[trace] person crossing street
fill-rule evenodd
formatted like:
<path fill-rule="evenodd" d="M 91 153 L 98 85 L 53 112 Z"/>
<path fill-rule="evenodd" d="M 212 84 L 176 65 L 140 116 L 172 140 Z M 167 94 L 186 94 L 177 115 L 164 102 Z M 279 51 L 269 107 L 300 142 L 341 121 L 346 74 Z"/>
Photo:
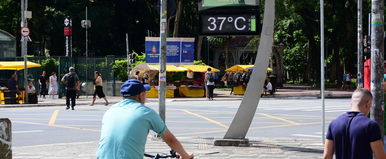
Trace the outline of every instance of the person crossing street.
<path fill-rule="evenodd" d="M 71 107 L 73 111 L 76 104 L 76 93 L 78 89 L 79 91 L 80 86 L 80 82 L 78 77 L 75 71 L 75 69 L 74 67 L 70 67 L 69 69 L 69 73 L 66 74 L 61 80 L 62 83 L 63 81 L 66 85 L 66 108 L 67 110 L 70 109 L 70 99 L 71 101 Z"/>

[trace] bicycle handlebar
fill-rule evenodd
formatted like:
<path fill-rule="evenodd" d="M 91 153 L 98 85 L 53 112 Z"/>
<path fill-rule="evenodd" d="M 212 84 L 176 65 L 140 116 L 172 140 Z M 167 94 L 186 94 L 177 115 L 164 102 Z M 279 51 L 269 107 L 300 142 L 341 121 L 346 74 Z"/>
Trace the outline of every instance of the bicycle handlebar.
<path fill-rule="evenodd" d="M 154 155 L 146 154 L 145 152 L 144 156 L 146 157 L 149 157 L 153 159 L 168 158 L 180 158 L 180 156 L 176 154 L 177 153 L 173 150 L 168 151 L 171 153 L 168 155 L 164 155 L 158 154 Z"/>

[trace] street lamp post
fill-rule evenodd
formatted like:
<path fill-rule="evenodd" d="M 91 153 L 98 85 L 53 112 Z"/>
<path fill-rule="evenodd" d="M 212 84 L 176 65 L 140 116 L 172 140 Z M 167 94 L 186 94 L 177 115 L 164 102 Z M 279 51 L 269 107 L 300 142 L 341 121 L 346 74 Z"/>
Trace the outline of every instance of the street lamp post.
<path fill-rule="evenodd" d="M 83 20 L 81 21 L 81 25 L 84 29 L 85 27 L 85 49 L 86 63 L 86 67 L 85 74 L 86 72 L 85 79 L 86 77 L 86 82 L 87 84 L 88 76 L 88 30 L 91 26 L 91 22 L 88 18 L 88 7 L 86 3 L 85 12 L 85 20 Z M 91 2 L 93 2 L 92 0 Z"/>

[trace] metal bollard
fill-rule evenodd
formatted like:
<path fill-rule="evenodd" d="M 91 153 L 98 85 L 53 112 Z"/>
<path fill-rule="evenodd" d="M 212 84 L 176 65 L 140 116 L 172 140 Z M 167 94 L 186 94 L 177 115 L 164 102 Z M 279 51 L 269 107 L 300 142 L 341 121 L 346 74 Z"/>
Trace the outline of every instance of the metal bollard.
<path fill-rule="evenodd" d="M 12 136 L 11 131 L 12 133 L 11 122 L 8 118 L 0 118 L 0 158 L 3 159 L 12 159 L 12 151 L 11 146 Z"/>

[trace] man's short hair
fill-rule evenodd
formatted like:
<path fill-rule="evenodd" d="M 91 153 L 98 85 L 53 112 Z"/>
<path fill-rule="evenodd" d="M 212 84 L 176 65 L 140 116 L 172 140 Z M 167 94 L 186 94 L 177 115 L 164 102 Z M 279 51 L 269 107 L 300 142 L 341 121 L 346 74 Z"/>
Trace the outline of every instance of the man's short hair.
<path fill-rule="evenodd" d="M 366 89 L 362 88 L 359 88 L 355 90 L 352 95 L 352 104 L 355 104 L 352 106 L 362 106 L 366 104 L 366 102 L 367 102 L 373 98 L 373 97 L 370 91 Z"/>
<path fill-rule="evenodd" d="M 353 94 L 357 92 L 362 94 L 368 97 L 373 98 L 372 94 L 369 90 L 362 88 L 357 88 L 354 92 Z"/>

